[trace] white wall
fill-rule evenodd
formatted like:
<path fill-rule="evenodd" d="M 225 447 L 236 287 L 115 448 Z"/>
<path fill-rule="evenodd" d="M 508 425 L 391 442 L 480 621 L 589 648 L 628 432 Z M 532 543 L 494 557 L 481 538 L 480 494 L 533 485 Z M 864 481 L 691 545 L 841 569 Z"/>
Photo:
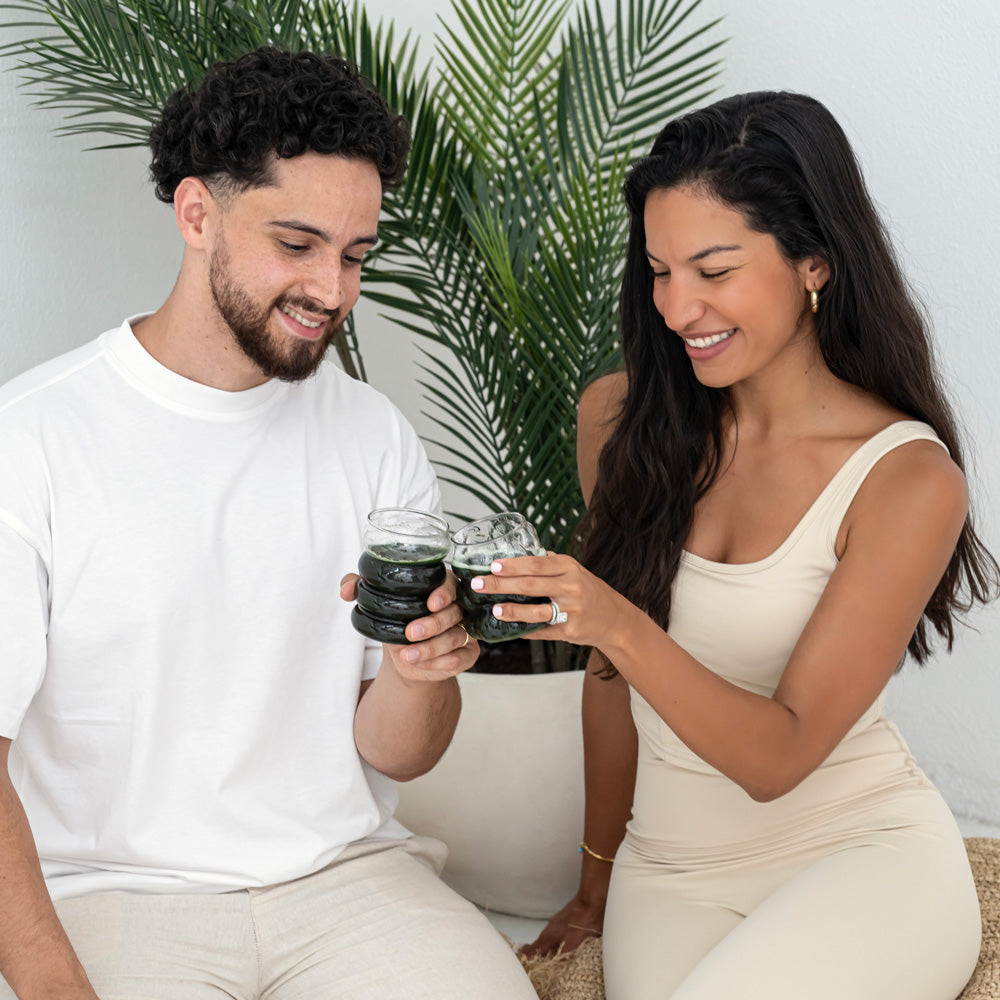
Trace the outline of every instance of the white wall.
<path fill-rule="evenodd" d="M 915 5 L 909 0 L 841 0 L 836 5 L 814 0 L 704 0 L 698 17 L 726 16 L 722 30 L 730 39 L 719 94 L 766 88 L 800 90 L 822 99 L 842 122 L 862 158 L 871 187 L 891 226 L 911 276 L 934 321 L 940 353 L 975 449 L 974 486 L 983 536 L 1000 553 L 996 497 L 1000 495 L 1000 455 L 995 428 L 1000 426 L 1000 353 L 995 350 L 1000 219 L 1000 133 L 996 116 L 1000 101 L 1000 8 L 990 0 L 950 0 L 933 5 Z M 156 202 L 145 180 L 145 158 L 138 151 L 80 153 L 84 142 L 50 137 L 56 113 L 30 110 L 11 73 L 0 73 L 0 267 L 5 335 L 0 338 L 0 380 L 96 334 L 129 313 L 155 306 L 167 294 L 180 259 L 170 209 Z M 925 671 L 910 667 L 891 684 L 890 707 L 920 762 L 942 789 L 966 833 L 1000 833 L 1000 614 L 996 608 L 972 616 L 977 631 L 963 633 L 951 658 L 941 655 Z M 370 380 L 396 399 L 421 431 L 430 430 L 412 383 L 416 351 L 408 338 L 362 305 L 359 315 Z M 412 26 L 429 41 L 447 0 L 369 0 L 368 11 L 393 17 L 400 27 Z"/>

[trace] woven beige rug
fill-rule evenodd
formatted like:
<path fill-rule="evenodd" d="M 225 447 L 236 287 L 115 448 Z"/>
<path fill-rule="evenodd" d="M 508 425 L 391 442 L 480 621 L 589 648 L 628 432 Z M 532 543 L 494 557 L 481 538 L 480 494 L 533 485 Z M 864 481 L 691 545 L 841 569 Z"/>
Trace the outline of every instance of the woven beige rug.
<path fill-rule="evenodd" d="M 594 937 L 586 940 L 573 952 L 552 957 L 521 958 L 540 1000 L 605 1000 L 601 954 L 601 939 Z"/>
<path fill-rule="evenodd" d="M 988 838 L 966 838 L 966 848 L 977 887 L 982 915 L 983 941 L 978 964 L 969 983 L 958 1000 L 998 1000 L 1000 996 L 1000 839 Z"/>
<path fill-rule="evenodd" d="M 965 844 L 979 895 L 983 926 L 983 942 L 978 965 L 970 981 L 957 1000 L 1000 1000 L 1000 838 L 966 838 Z M 605 1000 L 601 959 L 601 939 L 593 938 L 586 941 L 575 951 L 565 955 L 521 960 L 541 1000 Z"/>

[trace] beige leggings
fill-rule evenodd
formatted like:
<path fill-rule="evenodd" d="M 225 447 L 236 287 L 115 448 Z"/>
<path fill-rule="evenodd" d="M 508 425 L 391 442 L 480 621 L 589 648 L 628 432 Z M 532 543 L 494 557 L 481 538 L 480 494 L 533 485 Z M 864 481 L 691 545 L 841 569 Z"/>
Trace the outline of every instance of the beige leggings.
<path fill-rule="evenodd" d="M 977 964 L 981 927 L 977 896 L 961 838 L 944 803 L 933 792 L 910 804 L 910 823 L 898 827 L 860 832 L 837 843 L 786 845 L 700 864 L 652 859 L 648 846 L 625 839 L 616 859 L 605 923 L 604 957 L 607 1000 L 945 1000 L 957 998 Z"/>
<path fill-rule="evenodd" d="M 435 874 L 443 862 L 443 844 L 418 836 L 409 840 L 354 846 L 323 871 L 279 886 L 220 894 L 153 895 L 113 892 L 59 901 L 58 912 L 101 1000 L 468 1000 L 538 1000 L 508 943 L 472 905 L 447 888 Z M 0 999 L 14 996 L 0 980 Z"/>

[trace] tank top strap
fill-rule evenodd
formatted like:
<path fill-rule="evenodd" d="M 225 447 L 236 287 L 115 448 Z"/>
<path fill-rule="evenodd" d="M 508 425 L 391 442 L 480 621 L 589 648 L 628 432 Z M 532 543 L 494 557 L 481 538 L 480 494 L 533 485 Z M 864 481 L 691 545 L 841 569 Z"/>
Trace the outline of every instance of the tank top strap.
<path fill-rule="evenodd" d="M 822 526 L 821 533 L 826 536 L 832 550 L 844 517 L 858 490 L 878 461 L 897 447 L 915 440 L 929 440 L 945 447 L 931 427 L 924 422 L 910 420 L 893 423 L 869 439 L 851 455 L 841 467 L 819 497 L 816 506 L 817 519 Z"/>

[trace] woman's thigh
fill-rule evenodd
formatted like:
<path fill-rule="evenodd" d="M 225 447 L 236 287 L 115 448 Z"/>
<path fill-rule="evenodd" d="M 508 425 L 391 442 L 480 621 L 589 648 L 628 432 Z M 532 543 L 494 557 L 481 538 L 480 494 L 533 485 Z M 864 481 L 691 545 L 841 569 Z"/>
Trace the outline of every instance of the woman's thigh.
<path fill-rule="evenodd" d="M 627 842 L 619 850 L 612 877 L 604 923 L 603 952 L 606 1000 L 667 1000 L 691 969 L 740 923 L 742 915 L 711 897 L 689 873 L 677 873 L 666 866 L 644 862 L 631 853 Z"/>
<path fill-rule="evenodd" d="M 883 1000 L 888 996 L 919 1000 L 955 1000 L 974 969 L 979 954 L 981 925 L 977 898 L 960 838 L 955 845 L 926 834 L 890 830 L 872 841 L 841 850 L 813 863 L 770 895 L 704 957 L 671 995 L 669 1000 L 798 1000 Z"/>

